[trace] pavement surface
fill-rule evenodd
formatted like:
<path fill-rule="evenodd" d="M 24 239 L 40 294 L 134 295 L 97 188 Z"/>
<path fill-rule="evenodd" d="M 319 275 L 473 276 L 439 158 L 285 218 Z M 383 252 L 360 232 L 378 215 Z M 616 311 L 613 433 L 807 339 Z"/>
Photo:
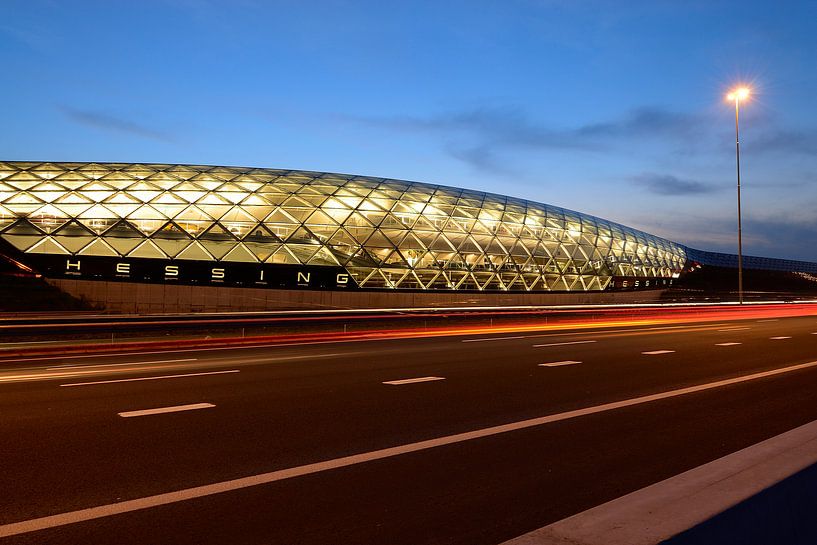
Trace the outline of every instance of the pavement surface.
<path fill-rule="evenodd" d="M 686 471 L 817 419 L 817 323 L 817 316 L 743 320 L 738 312 L 732 319 L 665 326 L 625 326 L 537 333 L 493 334 L 306 344 L 286 346 L 23 358 L 0 363 L 0 543 L 82 543 L 497 544 Z"/>

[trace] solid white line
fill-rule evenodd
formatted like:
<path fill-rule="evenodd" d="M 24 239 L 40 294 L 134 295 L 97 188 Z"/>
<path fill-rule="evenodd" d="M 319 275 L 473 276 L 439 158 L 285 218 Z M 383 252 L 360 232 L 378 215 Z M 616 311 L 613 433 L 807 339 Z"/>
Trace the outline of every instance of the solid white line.
<path fill-rule="evenodd" d="M 775 322 L 780 320 L 778 319 L 762 319 L 758 320 L 755 321 L 759 322 Z"/>
<path fill-rule="evenodd" d="M 195 403 L 197 404 L 192 404 L 159 408 L 131 411 L 118 413 L 119 416 L 125 418 L 142 416 L 159 414 L 193 410 L 216 407 L 214 404 L 208 403 Z"/>
<path fill-rule="evenodd" d="M 495 341 L 500 340 L 504 340 L 521 339 L 526 337 L 524 336 L 508 336 L 504 337 L 484 338 L 467 339 L 460 341 L 464 343 L 474 342 Z"/>
<path fill-rule="evenodd" d="M 771 438 L 690 470 L 503 543 L 501 545 L 581 544 L 586 545 L 640 545 L 672 542 L 671 537 L 704 521 L 817 462 L 817 420 Z M 788 493 L 787 499 L 795 496 Z"/>
<path fill-rule="evenodd" d="M 169 354 L 195 352 L 204 352 L 230 350 L 249 350 L 263 348 L 269 348 L 299 346 L 315 344 L 329 344 L 335 342 L 349 342 L 347 341 L 336 341 L 319 341 L 307 343 L 293 343 L 271 344 L 244 346 L 219 346 L 207 348 L 193 348 L 147 351 L 142 352 L 108 353 L 75 355 L 61 356 L 50 356 L 10 359 L 0 359 L 0 364 L 15 362 L 31 362 L 60 359 L 69 359 L 92 358 L 128 356 L 141 356 L 153 354 Z M 323 354 L 304 356 L 298 356 L 271 358 L 269 360 L 294 359 L 301 359 L 313 357 L 330 357 L 336 355 L 346 355 L 360 353 L 358 352 L 349 352 L 347 353 Z"/>
<path fill-rule="evenodd" d="M 563 342 L 555 343 L 541 344 L 533 345 L 533 347 L 548 347 L 553 346 L 572 345 L 579 344 L 594 343 L 598 342 L 595 340 L 580 340 L 582 341 L 577 341 Z"/>
<path fill-rule="evenodd" d="M 770 337 L 770 340 L 781 340 L 789 339 L 793 338 L 790 336 L 776 336 L 774 337 Z"/>
<path fill-rule="evenodd" d="M 721 332 L 729 332 L 733 331 L 748 330 L 752 328 L 748 327 L 733 327 L 731 328 L 719 329 L 716 331 Z"/>
<path fill-rule="evenodd" d="M 162 360 L 152 361 L 130 362 L 123 363 L 103 364 L 78 364 L 50 367 L 46 370 L 57 370 L 81 368 L 111 367 L 132 365 L 153 364 L 170 363 L 192 361 L 197 361 L 197 358 L 187 358 L 183 359 Z"/>
<path fill-rule="evenodd" d="M 672 353 L 676 352 L 673 350 L 657 350 L 653 351 L 648 351 L 642 352 L 642 354 L 647 355 L 660 355 L 665 354 Z"/>
<path fill-rule="evenodd" d="M 223 371 L 205 372 L 181 374 L 147 377 L 129 378 L 90 382 L 72 383 L 61 384 L 60 387 L 67 387 L 93 385 L 104 384 L 128 382 L 167 379 L 191 377 L 199 376 L 236 373 L 241 372 L 238 370 L 225 370 Z"/>
<path fill-rule="evenodd" d="M 737 342 L 725 342 L 723 343 L 716 343 L 716 346 L 722 346 L 726 347 L 731 346 L 741 345 L 743 343 Z"/>
<path fill-rule="evenodd" d="M 339 458 L 191 488 L 27 520 L 0 526 L 0 537 L 6 537 L 139 510 L 194 499 L 325 471 L 457 443 L 540 426 L 551 423 L 690 394 L 816 367 L 817 361 L 810 362 L 732 378 L 584 408 L 472 431 L 397 446 Z"/>
<path fill-rule="evenodd" d="M 427 377 L 422 377 L 409 379 L 405 379 L 390 381 L 386 381 L 382 384 L 393 385 L 400 385 L 418 383 L 423 382 L 434 381 L 445 380 L 444 377 L 438 377 L 431 376 Z"/>
<path fill-rule="evenodd" d="M 0 346 L 15 346 L 33 344 L 45 344 L 63 342 L 58 340 L 48 340 L 44 341 L 30 341 L 12 342 L 0 343 Z"/>
<path fill-rule="evenodd" d="M 567 361 L 562 361 L 546 363 L 538 364 L 539 366 L 548 367 L 554 367 L 572 365 L 583 363 L 581 361 L 577 361 L 565 360 Z"/>

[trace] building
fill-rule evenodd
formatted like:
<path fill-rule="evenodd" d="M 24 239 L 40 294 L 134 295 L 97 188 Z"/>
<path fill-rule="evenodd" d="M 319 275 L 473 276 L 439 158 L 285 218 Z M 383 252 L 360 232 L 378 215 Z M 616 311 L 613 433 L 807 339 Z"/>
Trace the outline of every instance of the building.
<path fill-rule="evenodd" d="M 414 182 L 314 172 L 185 165 L 0 162 L 0 236 L 15 259 L 50 278 L 64 278 L 281 288 L 528 292 L 586 292 L 665 285 L 685 267 L 686 250 L 679 244 L 612 222 L 565 209 L 494 194 Z"/>

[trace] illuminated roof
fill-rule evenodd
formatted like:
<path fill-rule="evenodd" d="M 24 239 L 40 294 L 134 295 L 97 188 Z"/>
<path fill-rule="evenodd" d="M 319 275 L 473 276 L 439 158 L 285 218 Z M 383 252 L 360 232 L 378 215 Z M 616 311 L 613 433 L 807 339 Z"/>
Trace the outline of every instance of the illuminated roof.
<path fill-rule="evenodd" d="M 668 278 L 683 268 L 686 257 L 683 245 L 595 217 L 552 206 L 494 194 L 416 182 L 317 172 L 247 168 L 153 164 L 0 162 L 0 236 L 23 253 L 34 253 L 184 260 L 343 266 L 363 288 L 537 290 L 602 290 L 614 276 Z"/>

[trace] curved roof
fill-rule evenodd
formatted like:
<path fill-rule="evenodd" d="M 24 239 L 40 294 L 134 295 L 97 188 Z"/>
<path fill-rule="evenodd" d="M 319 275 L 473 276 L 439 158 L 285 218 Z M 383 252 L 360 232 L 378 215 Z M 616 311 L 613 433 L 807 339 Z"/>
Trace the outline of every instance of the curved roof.
<path fill-rule="evenodd" d="M 684 266 L 686 255 L 683 245 L 603 219 L 562 208 L 501 195 L 425 183 L 320 172 L 212 166 L 155 164 L 0 162 L 0 236 L 23 252 L 197 260 L 343 266 L 362 287 L 432 289 L 588 290 L 605 288 L 613 276 L 667 278 Z"/>

